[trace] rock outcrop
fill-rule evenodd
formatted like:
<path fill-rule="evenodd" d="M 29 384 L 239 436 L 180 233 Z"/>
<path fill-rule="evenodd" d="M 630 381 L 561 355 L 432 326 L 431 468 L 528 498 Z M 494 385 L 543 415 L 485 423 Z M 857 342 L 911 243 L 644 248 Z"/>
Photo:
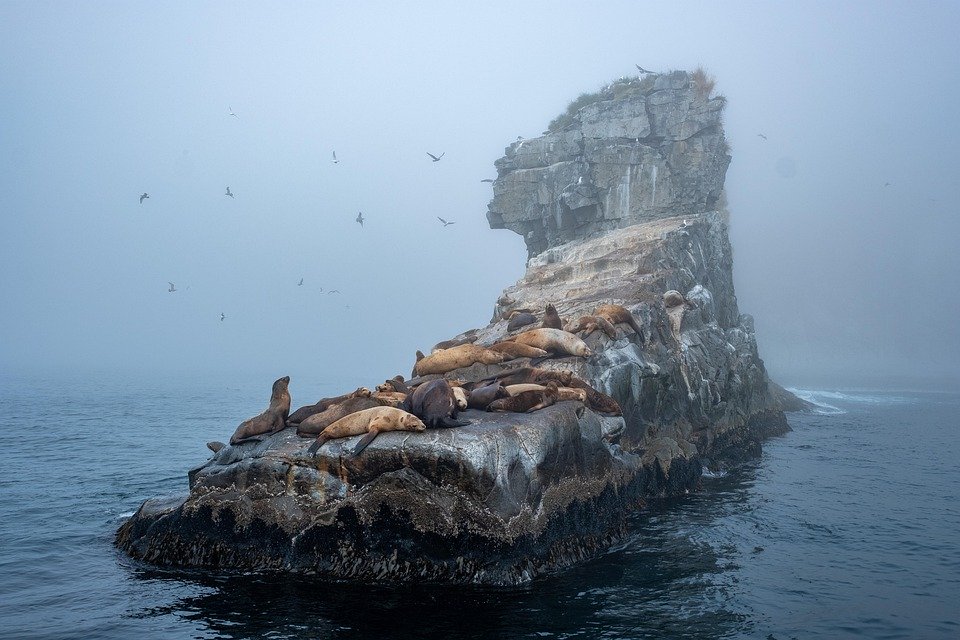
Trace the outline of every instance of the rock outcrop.
<path fill-rule="evenodd" d="M 580 560 L 608 547 L 623 532 L 628 514 L 650 496 L 681 493 L 697 486 L 704 464 L 722 464 L 758 455 L 762 438 L 788 430 L 782 408 L 790 395 L 770 382 L 757 351 L 751 317 L 740 314 L 734 292 L 726 213 L 716 210 L 728 161 L 720 121 L 722 102 L 709 96 L 689 74 L 679 72 L 610 88 L 558 123 L 554 133 L 512 145 L 500 162 L 489 221 L 524 234 L 531 256 L 525 276 L 498 299 L 492 323 L 472 332 L 478 345 L 489 345 L 508 334 L 506 314 L 525 307 L 539 314 L 551 302 L 567 322 L 592 313 L 599 304 L 617 303 L 631 310 L 637 328 L 621 323 L 613 338 L 597 330 L 585 338 L 594 356 L 548 359 L 540 367 L 571 371 L 620 402 L 623 416 L 602 416 L 576 402 L 562 402 L 532 414 L 464 413 L 470 426 L 417 433 L 394 432 L 380 435 L 359 457 L 348 454 L 359 437 L 326 443 L 314 459 L 305 454 L 310 442 L 289 429 L 263 441 L 225 447 L 189 474 L 190 492 L 184 499 L 149 500 L 118 530 L 117 545 L 135 558 L 166 566 L 289 570 L 348 580 L 517 583 Z M 530 363 L 524 359 L 496 365 L 477 364 L 445 375 L 470 381 Z M 380 381 L 396 372 L 371 372 L 371 381 Z"/>

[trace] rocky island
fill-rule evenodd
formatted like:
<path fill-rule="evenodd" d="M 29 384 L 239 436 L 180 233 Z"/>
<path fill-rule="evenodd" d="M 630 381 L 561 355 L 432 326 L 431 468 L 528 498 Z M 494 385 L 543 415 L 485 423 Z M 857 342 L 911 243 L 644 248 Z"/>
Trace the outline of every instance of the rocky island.
<path fill-rule="evenodd" d="M 627 516 L 648 498 L 696 489 L 704 466 L 730 464 L 759 454 L 762 439 L 789 430 L 783 413 L 792 397 L 770 381 L 757 351 L 752 319 L 738 311 L 722 186 L 730 157 L 722 126 L 723 98 L 712 96 L 712 83 L 703 73 L 678 72 L 617 81 L 595 94 L 581 96 L 540 138 L 514 141 L 496 163 L 498 174 L 487 216 L 491 226 L 523 234 L 529 254 L 526 274 L 497 300 L 491 323 L 453 338 L 486 347 L 511 334 L 507 318 L 525 309 L 539 316 L 552 303 L 566 323 L 591 315 L 600 304 L 623 304 L 634 317 L 611 334 L 595 330 L 583 336 L 593 355 L 556 357 L 537 362 L 539 368 L 571 372 L 618 402 L 623 415 L 603 415 L 576 401 L 563 401 L 533 413 L 463 412 L 470 425 L 422 432 L 383 432 L 358 456 L 351 455 L 357 436 L 329 441 L 314 458 L 306 453 L 311 442 L 288 428 L 265 439 L 224 447 L 189 474 L 189 495 L 177 499 L 147 500 L 116 534 L 117 547 L 135 558 L 161 566 L 293 571 L 344 580 L 391 582 L 421 581 L 518 584 L 608 549 L 624 532 Z M 497 364 L 474 364 L 441 375 L 469 383 L 531 363 L 528 357 Z M 371 381 L 395 374 L 380 371 Z"/>

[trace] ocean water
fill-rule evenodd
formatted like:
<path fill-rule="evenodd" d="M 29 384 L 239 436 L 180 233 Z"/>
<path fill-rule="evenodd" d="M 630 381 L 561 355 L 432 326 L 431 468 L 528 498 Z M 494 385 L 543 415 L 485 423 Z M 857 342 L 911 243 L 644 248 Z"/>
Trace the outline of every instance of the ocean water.
<path fill-rule="evenodd" d="M 230 383 L 214 378 L 81 377 L 34 378 L 5 375 L 0 379 L 0 423 L 5 451 L 0 493 L 0 638 L 373 638 L 960 638 L 960 394 L 796 390 L 819 407 L 816 412 L 790 415 L 792 434 L 766 442 L 762 458 L 745 466 L 704 476 L 702 490 L 681 498 L 654 502 L 632 519 L 630 536 L 621 546 L 590 562 L 519 588 L 457 588 L 422 585 L 399 588 L 342 585 L 273 575 L 236 575 L 158 570 L 129 561 L 112 547 L 113 532 L 146 498 L 186 492 L 186 470 L 207 458 L 206 440 L 227 440 L 235 424 L 265 407 L 271 381 L 240 374 Z M 292 382 L 295 402 L 355 387 L 354 382 L 297 384 Z"/>

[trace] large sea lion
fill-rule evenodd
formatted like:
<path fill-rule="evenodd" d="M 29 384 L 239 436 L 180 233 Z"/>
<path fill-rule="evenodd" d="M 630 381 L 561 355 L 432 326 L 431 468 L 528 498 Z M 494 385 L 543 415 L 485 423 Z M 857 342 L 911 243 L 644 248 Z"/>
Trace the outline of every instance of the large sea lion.
<path fill-rule="evenodd" d="M 622 410 L 619 404 L 615 399 L 608 395 L 595 389 L 585 381 L 573 376 L 570 381 L 569 386 L 575 388 L 581 389 L 585 391 L 587 395 L 586 405 L 594 411 L 607 415 L 618 416 L 622 415 Z"/>
<path fill-rule="evenodd" d="M 536 322 L 536 318 L 532 313 L 526 312 L 512 312 L 508 317 L 508 325 L 507 327 L 508 331 L 513 331 L 533 323 Z"/>
<path fill-rule="evenodd" d="M 310 416 L 321 412 L 327 409 L 331 406 L 342 402 L 353 397 L 370 397 L 371 391 L 363 386 L 351 393 L 335 397 L 322 399 L 315 404 L 302 407 L 293 412 L 287 419 L 287 426 L 295 426 Z"/>
<path fill-rule="evenodd" d="M 640 338 L 642 342 L 646 340 L 643 329 L 634 316 L 627 308 L 620 305 L 607 304 L 599 306 L 595 311 L 595 315 L 605 319 L 614 325 L 622 323 L 628 324 L 637 334 Z"/>
<path fill-rule="evenodd" d="M 357 444 L 353 451 L 354 456 L 359 454 L 379 433 L 389 431 L 412 431 L 421 432 L 426 429 L 425 424 L 417 417 L 403 410 L 391 407 L 374 407 L 348 415 L 327 426 L 317 437 L 315 441 L 308 449 L 308 453 L 315 457 L 320 447 L 328 440 L 362 434 L 366 434 Z"/>
<path fill-rule="evenodd" d="M 540 326 L 543 328 L 561 329 L 563 323 L 554 305 L 548 303 L 545 308 L 544 316 Z"/>
<path fill-rule="evenodd" d="M 557 401 L 577 401 L 587 403 L 587 393 L 585 389 L 568 387 L 558 387 L 557 392 L 558 392 Z M 504 387 L 510 396 L 515 396 L 528 391 L 545 391 L 546 385 L 528 383 L 526 384 L 517 384 Z"/>
<path fill-rule="evenodd" d="M 290 411 L 291 398 L 288 389 L 289 375 L 277 380 L 273 383 L 271 399 L 267 410 L 255 417 L 249 419 L 240 424 L 230 439 L 230 444 L 234 445 L 258 435 L 277 433 L 283 429 Z"/>
<path fill-rule="evenodd" d="M 497 399 L 509 397 L 507 390 L 498 380 L 490 384 L 474 388 L 470 393 L 468 401 L 469 408 L 485 410 L 490 403 Z"/>
<path fill-rule="evenodd" d="M 569 386 L 573 376 L 569 371 L 557 371 L 532 367 L 521 367 L 505 371 L 496 375 L 495 378 L 505 385 L 530 383 L 539 384 L 544 384 L 551 380 L 555 381 L 561 386 Z"/>
<path fill-rule="evenodd" d="M 418 351 L 418 359 L 413 370 L 413 376 L 420 376 L 430 374 L 442 374 L 477 363 L 490 364 L 498 364 L 508 359 L 506 355 L 470 344 L 453 347 L 421 358 Z"/>
<path fill-rule="evenodd" d="M 585 343 L 576 335 L 559 329 L 541 328 L 526 331 L 510 339 L 515 342 L 536 347 L 557 355 L 570 355 L 584 357 L 590 357 L 592 353 Z"/>
<path fill-rule="evenodd" d="M 612 323 L 602 316 L 582 316 L 574 323 L 569 324 L 564 330 L 573 333 L 577 333 L 584 332 L 587 336 L 594 331 L 601 330 L 611 339 L 615 340 L 617 336 L 616 329 Z"/>
<path fill-rule="evenodd" d="M 407 398 L 402 408 L 423 420 L 426 425 L 433 428 L 466 426 L 470 421 L 456 420 L 459 404 L 453 388 L 447 381 L 441 378 L 422 383 Z"/>
<path fill-rule="evenodd" d="M 376 391 L 397 392 L 406 394 L 410 392 L 410 388 L 402 375 L 397 375 L 392 378 L 387 380 L 382 384 L 376 387 Z"/>
<path fill-rule="evenodd" d="M 478 339 L 479 335 L 469 335 L 458 339 L 453 339 L 442 341 L 433 346 L 430 353 L 434 353 L 438 351 L 448 349 L 457 346 L 474 343 Z"/>
<path fill-rule="evenodd" d="M 490 350 L 495 351 L 509 355 L 513 358 L 527 357 L 532 358 L 548 357 L 550 355 L 547 351 L 529 345 L 508 341 L 506 342 L 499 342 L 489 347 Z"/>
<path fill-rule="evenodd" d="M 404 401 L 407 395 L 404 393 L 389 391 L 378 391 L 371 395 L 376 400 L 385 406 L 390 406 L 399 407 Z"/>
<path fill-rule="evenodd" d="M 297 425 L 297 435 L 304 437 L 309 437 L 322 432 L 327 426 L 348 415 L 370 408 L 381 406 L 387 406 L 391 404 L 389 400 L 377 398 L 370 396 L 356 396 L 330 406 L 322 412 L 310 416 Z"/>
<path fill-rule="evenodd" d="M 498 411 L 524 413 L 538 410 L 550 406 L 558 400 L 558 385 L 553 381 L 549 381 L 543 390 L 537 390 L 525 391 L 514 396 L 493 401 L 488 407 L 487 411 Z"/>

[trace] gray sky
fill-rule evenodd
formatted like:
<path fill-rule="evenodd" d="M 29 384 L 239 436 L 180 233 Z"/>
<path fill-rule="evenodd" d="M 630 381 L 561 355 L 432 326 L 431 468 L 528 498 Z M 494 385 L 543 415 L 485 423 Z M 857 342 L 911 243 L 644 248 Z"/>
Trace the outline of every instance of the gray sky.
<path fill-rule="evenodd" d="M 488 229 L 485 217 L 494 162 L 516 136 L 534 137 L 577 95 L 634 70 L 634 63 L 658 70 L 706 66 L 728 99 L 726 129 L 734 157 L 727 178 L 740 309 L 755 316 L 761 354 L 775 378 L 787 383 L 868 384 L 878 381 L 956 383 L 958 374 L 958 133 L 958 3 L 571 3 L 296 3 L 46 3 L 5 1 L 0 10 L 0 370 L 237 371 L 331 379 L 409 374 L 414 351 L 488 320 L 498 293 L 523 274 L 525 250 L 518 234 Z M 368 220 L 363 229 L 353 221 L 359 209 Z M 425 154 L 447 152 L 436 165 Z M 457 221 L 444 230 L 435 216 Z"/>

